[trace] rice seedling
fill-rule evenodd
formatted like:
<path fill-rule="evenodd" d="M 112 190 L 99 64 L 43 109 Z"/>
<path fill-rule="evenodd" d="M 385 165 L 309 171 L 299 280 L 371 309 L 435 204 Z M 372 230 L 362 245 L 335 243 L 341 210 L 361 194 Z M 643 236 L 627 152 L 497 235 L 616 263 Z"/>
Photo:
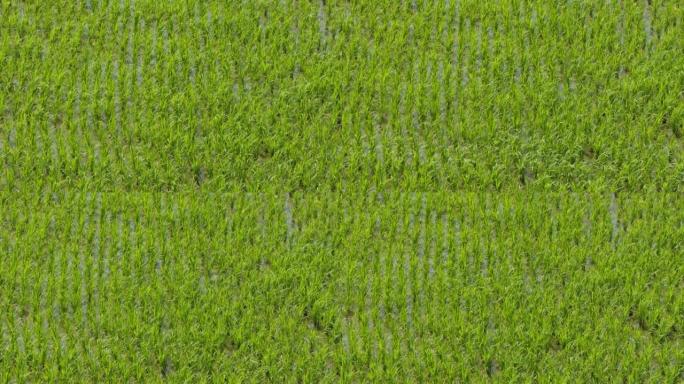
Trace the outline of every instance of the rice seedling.
<path fill-rule="evenodd" d="M 238 1 L 62 0 L 43 2 L 20 0 L 0 3 L 0 382 L 68 381 L 387 382 L 574 381 L 678 382 L 684 380 L 683 314 L 684 172 L 684 5 L 670 0 L 627 1 L 319 0 Z"/>

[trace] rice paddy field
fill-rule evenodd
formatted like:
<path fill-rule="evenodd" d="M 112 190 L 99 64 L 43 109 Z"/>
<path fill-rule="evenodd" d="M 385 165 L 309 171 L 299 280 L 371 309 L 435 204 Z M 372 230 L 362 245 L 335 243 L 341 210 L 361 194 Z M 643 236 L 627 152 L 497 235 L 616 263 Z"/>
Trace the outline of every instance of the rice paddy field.
<path fill-rule="evenodd" d="M 169 0 L 0 1 L 0 382 L 290 382 L 315 383 L 416 382 L 581 382 L 684 383 L 684 2 L 673 0 L 394 0 Z"/>

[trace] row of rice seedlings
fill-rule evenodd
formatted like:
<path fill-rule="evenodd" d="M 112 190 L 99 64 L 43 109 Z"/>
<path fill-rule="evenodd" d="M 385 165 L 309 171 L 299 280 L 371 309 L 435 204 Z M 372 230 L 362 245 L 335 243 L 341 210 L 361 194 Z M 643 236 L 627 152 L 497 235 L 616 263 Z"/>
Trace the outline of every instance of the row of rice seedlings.
<path fill-rule="evenodd" d="M 639 187 L 646 176 L 652 185 L 673 186 L 682 172 L 652 173 L 659 163 L 678 164 L 675 141 L 662 139 L 665 145 L 642 169 L 636 165 L 654 148 L 635 133 L 656 123 L 650 117 L 639 118 L 616 136 L 614 126 L 633 113 L 599 91 L 624 87 L 606 75 L 621 71 L 642 78 L 644 31 L 635 20 L 652 7 L 635 4 L 596 4 L 576 3 L 555 7 L 540 3 L 486 5 L 457 1 L 412 6 L 284 3 L 277 7 L 249 6 L 236 13 L 215 3 L 169 4 L 145 16 L 150 4 L 138 2 L 105 2 L 75 9 L 77 17 L 65 18 L 56 7 L 16 6 L 6 11 L 29 43 L 19 46 L 17 34 L 9 34 L 12 85 L 7 140 L 22 148 L 9 154 L 10 178 L 35 178 L 47 172 L 54 178 L 105 186 L 193 187 L 209 182 L 260 186 L 270 174 L 288 186 L 325 184 L 325 174 L 341 177 L 347 173 L 338 158 L 365 164 L 363 173 L 377 184 L 392 182 L 415 188 L 483 184 L 497 187 L 518 185 L 520 181 L 545 185 L 545 179 L 570 183 L 598 172 L 617 185 Z M 667 55 L 676 44 L 670 38 L 677 19 L 662 10 L 651 22 L 662 43 L 648 42 L 650 58 Z M 542 140 L 564 126 L 593 128 L 562 130 L 560 142 Z M 365 130 L 367 139 L 374 135 L 376 143 L 358 146 L 353 138 Z M 612 172 L 596 160 L 603 152 L 620 172 Z M 638 151 L 623 152 L 622 140 L 635 141 Z M 113 142 L 118 151 L 101 152 L 105 142 Z M 653 113 L 662 113 L 664 107 L 645 102 Z M 582 39 L 587 43 L 575 50 L 564 49 Z M 595 107 L 586 112 L 586 99 L 598 100 Z M 287 33 L 293 28 L 300 30 L 294 43 Z M 297 80 L 290 77 L 296 65 L 303 76 Z M 364 160 L 364 155 L 372 145 L 376 157 Z M 670 109 L 674 94 L 662 93 Z M 302 127 L 299 136 L 290 134 L 292 125 Z M 628 61 L 611 62 L 629 51 Z M 666 122 L 677 133 L 678 119 Z M 13 170 L 33 161 L 42 165 Z M 565 89 L 578 92 L 568 100 Z M 381 12 L 398 17 L 375 18 Z M 676 57 L 665 56 L 668 63 L 676 63 Z M 673 81 L 660 75 L 659 83 Z M 37 72 L 42 83 L 31 78 Z M 631 84 L 630 75 L 620 77 Z M 331 149 L 339 155 L 329 159 Z"/>
<path fill-rule="evenodd" d="M 330 195 L 208 195 L 204 198 L 176 195 L 47 194 L 36 199 L 3 200 L 2 246 L 8 256 L 2 267 L 5 295 L 4 343 L 8 376 L 41 379 L 114 375 L 139 379 L 152 376 L 186 378 L 228 373 L 229 367 L 239 367 L 235 375 L 254 373 L 257 377 L 362 378 L 374 377 L 428 379 L 438 377 L 458 377 L 464 380 L 497 376 L 505 378 L 551 373 L 561 378 L 569 365 L 583 376 L 596 375 L 674 378 L 677 373 L 681 295 L 676 294 L 681 271 L 676 255 L 683 217 L 670 208 L 681 204 L 673 195 L 562 195 L 555 196 L 395 194 L 369 193 L 352 200 Z M 625 347 L 629 357 L 603 370 L 610 348 Z M 596 340 L 593 335 L 600 329 L 607 330 Z"/>

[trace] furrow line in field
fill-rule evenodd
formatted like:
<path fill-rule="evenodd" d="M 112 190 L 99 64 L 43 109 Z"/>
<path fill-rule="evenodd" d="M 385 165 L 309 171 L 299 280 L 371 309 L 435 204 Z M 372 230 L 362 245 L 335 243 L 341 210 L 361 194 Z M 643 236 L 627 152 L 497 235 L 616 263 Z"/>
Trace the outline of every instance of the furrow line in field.
<path fill-rule="evenodd" d="M 16 351 L 19 358 L 24 358 L 26 354 L 25 328 L 20 307 L 18 306 L 14 306 L 14 312 L 13 310 L 14 318 L 14 342 L 16 346 Z"/>
<path fill-rule="evenodd" d="M 475 63 L 473 71 L 478 78 L 482 78 L 483 64 L 483 29 L 481 21 L 477 20 L 474 25 L 475 33 Z"/>
<path fill-rule="evenodd" d="M 114 107 L 115 133 L 117 138 L 120 138 L 122 133 L 122 119 L 121 100 L 119 82 L 119 62 L 116 57 L 113 62 L 112 70 L 112 74 L 114 98 Z"/>
<path fill-rule="evenodd" d="M 466 17 L 464 21 L 463 36 L 464 43 L 462 47 L 460 47 L 462 51 L 461 54 L 461 59 L 460 63 L 461 67 L 461 89 L 465 90 L 469 83 L 469 67 L 472 53 L 471 50 L 472 49 L 470 40 L 471 28 L 471 21 L 469 17 Z"/>
<path fill-rule="evenodd" d="M 130 216 L 128 219 L 128 227 L 127 238 L 128 244 L 126 245 L 127 253 L 125 256 L 125 263 L 127 267 L 128 276 L 125 278 L 132 283 L 138 280 L 137 262 L 138 250 L 138 235 L 137 237 L 138 220 L 137 213 L 134 209 Z"/>
<path fill-rule="evenodd" d="M 118 211 L 116 218 L 116 251 L 115 262 L 112 269 L 112 273 L 113 275 L 111 289 L 113 290 L 116 286 L 113 284 L 120 284 L 120 280 L 124 275 L 123 267 L 124 263 L 124 237 L 125 233 L 124 230 L 125 226 L 123 213 Z M 120 310 L 124 308 L 124 296 L 120 296 L 112 299 L 116 301 L 116 308 L 110 308 L 113 309 Z"/>
<path fill-rule="evenodd" d="M 384 94 L 384 99 L 380 101 L 380 109 L 384 111 L 379 115 L 380 123 L 385 127 L 385 131 L 386 136 L 384 141 L 387 143 L 387 150 L 389 158 L 394 160 L 401 157 L 401 148 L 400 150 L 401 141 L 400 132 L 397 132 L 396 128 L 397 122 L 401 121 L 400 117 L 394 107 L 397 102 L 398 92 L 397 85 L 392 84 L 395 82 L 388 82 Z M 391 106 L 388 110 L 383 107 L 388 105 Z"/>
<path fill-rule="evenodd" d="M 418 106 L 416 102 L 419 96 L 421 90 L 420 83 L 420 64 L 418 61 L 414 61 L 414 73 L 412 79 L 413 91 L 412 95 L 416 99 L 412 99 L 410 103 L 409 102 L 411 113 L 411 127 L 407 137 L 407 161 L 410 168 L 418 168 L 423 162 L 422 156 L 419 153 L 417 161 L 414 156 L 414 148 L 416 142 L 420 142 L 421 124 Z"/>
<path fill-rule="evenodd" d="M 400 297 L 399 264 L 400 263 L 398 255 L 401 249 L 401 244 L 399 240 L 404 238 L 404 214 L 403 210 L 399 209 L 400 214 L 398 215 L 394 238 L 398 241 L 393 241 L 395 246 L 390 246 L 390 257 L 391 259 L 388 295 L 392 298 L 391 303 L 389 318 L 389 322 L 392 326 L 395 330 L 400 323 L 400 310 L 397 304 L 396 297 Z M 393 344 L 394 337 L 390 328 L 389 337 L 389 343 Z"/>
<path fill-rule="evenodd" d="M 454 244 L 455 248 L 454 253 L 454 275 L 457 284 L 462 292 L 462 288 L 468 284 L 470 276 L 468 269 L 467 259 L 468 249 L 466 248 L 467 238 L 467 232 L 464 232 L 468 226 L 468 217 L 464 212 L 460 216 L 461 219 L 455 219 L 454 224 Z M 467 310 L 464 294 L 459 294 L 457 299 L 460 312 L 465 313 Z"/>
<path fill-rule="evenodd" d="M 177 199 L 173 200 L 170 207 L 172 223 L 167 227 L 166 236 L 164 240 L 164 255 L 158 255 L 157 262 L 158 267 L 156 268 L 157 278 L 161 278 L 161 275 L 170 270 L 175 264 L 173 259 L 177 256 L 178 249 L 170 249 L 167 245 L 170 240 L 179 237 L 178 231 L 181 218 Z M 170 311 L 166 309 L 161 317 L 160 322 L 160 327 L 163 340 L 167 341 L 170 337 L 171 325 Z M 173 367 L 171 360 L 167 357 L 164 362 L 163 371 L 165 375 L 170 372 Z M 167 294 L 162 294 L 162 301 L 168 301 Z M 166 206 L 166 200 L 163 198 L 164 206 Z M 231 219 L 232 224 L 232 214 Z"/>
<path fill-rule="evenodd" d="M 494 21 L 494 26 L 489 25 L 486 29 L 487 33 L 486 43 L 487 45 L 487 61 L 486 66 L 489 76 L 489 81 L 492 85 L 496 83 L 496 70 L 495 66 L 497 51 L 497 42 L 501 39 L 500 28 L 500 24 L 498 21 Z"/>
<path fill-rule="evenodd" d="M 70 136 L 74 138 L 74 142 L 79 143 L 74 145 L 78 146 L 79 144 L 84 142 L 83 137 L 84 139 L 81 116 L 81 107 L 83 95 L 82 88 L 83 79 L 80 73 L 77 77 L 75 84 L 75 89 L 73 105 L 73 113 L 72 118 L 76 128 L 74 133 Z M 74 152 L 78 159 L 79 165 L 83 160 L 81 154 L 87 152 L 82 150 L 82 148 L 76 148 Z"/>
<path fill-rule="evenodd" d="M 160 194 L 159 207 L 160 216 L 164 219 L 160 219 L 160 224 L 163 224 L 164 230 L 162 236 L 157 236 L 155 244 L 154 271 L 156 279 L 161 279 L 163 262 L 166 252 L 166 243 L 171 237 L 169 225 L 166 218 L 169 210 L 167 201 L 166 200 L 166 194 Z"/>
<path fill-rule="evenodd" d="M 349 283 L 349 279 L 347 276 L 347 280 L 339 282 L 339 289 L 343 294 L 342 304 L 340 305 L 341 311 L 340 316 L 342 320 L 342 348 L 348 360 L 352 358 L 352 346 L 353 342 L 352 338 L 351 329 L 352 325 L 350 324 L 353 320 L 354 314 L 354 310 L 350 302 L 351 292 L 351 288 Z M 344 226 L 348 225 L 350 217 L 348 208 L 344 204 L 342 208 L 341 220 Z"/>
<path fill-rule="evenodd" d="M 155 255 L 151 255 L 153 242 L 149 237 L 153 235 L 152 230 L 157 228 L 162 223 L 157 219 L 156 221 L 148 215 L 147 207 L 143 206 L 140 208 L 138 222 L 139 220 L 138 230 L 140 233 L 139 247 L 141 255 L 141 266 L 140 271 L 141 275 L 140 280 L 145 281 L 152 281 L 156 278 L 151 274 L 152 270 L 151 266 L 152 264 L 150 260 Z"/>
<path fill-rule="evenodd" d="M 401 136 L 403 143 L 403 150 L 405 158 L 405 162 L 409 167 L 413 164 L 412 150 L 410 142 L 410 135 L 408 131 L 405 117 L 406 115 L 407 93 L 407 86 L 406 82 L 402 82 L 399 95 L 398 114 L 397 118 L 399 119 L 401 132 Z"/>
<path fill-rule="evenodd" d="M 10 329 L 8 315 L 9 311 L 5 307 L 0 313 L 0 332 L 2 335 L 2 351 L 11 351 L 13 340 Z M 8 364 L 9 362 L 4 359 L 0 362 L 0 367 L 3 367 L 3 371 L 7 372 L 9 369 Z"/>
<path fill-rule="evenodd" d="M 134 100 L 138 95 L 138 90 L 136 84 L 136 41 L 135 37 L 137 34 L 144 35 L 144 31 L 136 31 L 135 17 L 133 11 L 133 2 L 130 3 L 131 13 L 126 22 L 129 33 L 127 40 L 127 46 L 125 56 L 125 65 L 123 69 L 124 90 L 126 101 L 125 108 L 123 116 L 124 122 L 123 128 L 128 132 L 123 132 L 125 136 L 134 137 L 131 133 L 136 122 L 137 115 L 134 110 Z M 145 110 L 144 99 L 143 97 L 139 103 L 140 110 Z"/>
<path fill-rule="evenodd" d="M 377 324 L 374 324 L 374 332 L 371 333 L 373 341 L 372 352 L 373 357 L 377 360 L 382 346 L 383 355 L 385 350 L 384 344 L 384 336 L 386 328 L 385 313 L 385 305 L 384 301 L 386 297 L 384 293 L 386 284 L 384 263 L 385 259 L 384 252 L 385 252 L 382 231 L 382 222 L 380 218 L 380 213 L 376 212 L 372 213 L 368 209 L 369 217 L 368 223 L 372 222 L 373 228 L 373 243 L 372 254 L 373 262 L 369 272 L 372 276 L 369 282 L 369 287 L 373 288 L 374 303 L 371 307 L 371 318 L 377 319 Z M 381 191 L 376 193 L 373 188 L 369 194 L 368 200 L 369 204 L 377 203 L 379 207 L 384 207 L 384 199 Z M 379 282 L 375 275 L 377 272 Z"/>
<path fill-rule="evenodd" d="M 490 239 L 484 237 L 480 237 L 480 253 L 482 257 L 480 267 L 480 275 L 483 279 L 487 279 L 489 277 L 490 267 L 490 254 L 489 243 Z"/>
<path fill-rule="evenodd" d="M 9 321 L 8 317 L 9 309 L 9 303 L 3 300 L 0 304 L 0 331 L 2 339 L 0 340 L 3 351 L 10 351 L 12 341 L 9 327 Z M 4 211 L 0 211 L 0 249 L 6 256 L 8 260 L 10 255 L 8 248 L 8 243 L 9 231 L 6 227 L 8 220 L 8 212 Z M 8 263 L 0 263 L 0 271 L 3 275 L 7 273 Z M 5 367 L 5 359 L 0 360 L 0 367 Z M 9 368 L 3 368 L 6 370 Z"/>
<path fill-rule="evenodd" d="M 136 66 L 135 70 L 136 86 L 136 94 L 139 95 L 143 92 L 143 85 L 145 66 L 145 53 L 150 50 L 150 47 L 145 46 L 145 44 L 140 44 L 138 52 Z M 139 24 L 138 30 L 140 31 L 139 34 L 143 36 L 145 35 L 146 24 L 144 19 L 140 19 Z"/>
<path fill-rule="evenodd" d="M 98 332 L 101 323 L 100 292 L 101 291 L 100 280 L 102 266 L 101 245 L 102 213 L 102 194 L 99 192 L 95 194 L 93 226 L 94 226 L 94 230 L 92 244 L 92 269 L 90 279 L 90 284 L 92 291 L 92 302 L 94 317 L 95 332 Z"/>
<path fill-rule="evenodd" d="M 149 69 L 152 75 L 156 76 L 159 70 L 158 65 L 158 40 L 159 28 L 157 20 L 153 20 L 149 28 L 150 32 L 150 38 L 151 42 L 148 50 L 149 52 Z M 141 68 L 141 73 L 143 69 L 145 68 Z"/>
<path fill-rule="evenodd" d="M 383 141 L 381 127 L 376 118 L 372 114 L 371 119 L 371 123 L 373 127 L 374 132 L 375 142 L 376 157 L 378 162 L 383 169 L 384 167 L 385 160 L 384 157 L 384 150 Z"/>
<path fill-rule="evenodd" d="M 87 90 L 88 95 L 87 100 L 85 130 L 84 136 L 87 143 L 88 149 L 92 148 L 92 158 L 95 164 L 101 164 L 100 153 L 100 145 L 98 137 L 98 131 L 95 120 L 97 102 L 98 98 L 98 91 L 95 80 L 96 75 L 95 74 L 96 63 L 94 62 L 89 63 L 86 76 Z M 91 177 L 90 172 L 91 172 L 90 167 L 87 167 L 89 173 L 89 177 Z"/>
<path fill-rule="evenodd" d="M 286 243 L 289 249 L 292 245 L 295 228 L 295 225 L 293 215 L 293 208 L 291 198 L 289 192 L 285 194 L 284 209 L 286 229 Z"/>
<path fill-rule="evenodd" d="M 653 48 L 653 39 L 654 35 L 653 24 L 653 13 L 651 4 L 652 0 L 644 0 L 642 20 L 643 20 L 643 25 L 645 36 L 645 43 L 646 49 L 649 53 Z"/>
<path fill-rule="evenodd" d="M 378 341 L 376 336 L 375 338 L 375 325 L 374 320 L 375 314 L 374 301 L 376 301 L 374 297 L 374 277 L 373 260 L 371 263 L 366 266 L 367 281 L 367 285 L 365 299 L 365 314 L 367 318 L 367 332 L 368 338 L 367 343 L 373 359 L 377 359 L 378 353 Z M 375 255 L 371 253 L 371 259 L 375 259 Z M 366 213 L 369 217 L 370 213 Z M 375 237 L 372 241 L 376 241 Z M 371 248 L 370 252 L 373 252 Z"/>
<path fill-rule="evenodd" d="M 39 310 L 40 316 L 42 320 L 41 329 L 41 341 L 37 344 L 44 344 L 46 357 L 49 360 L 52 356 L 52 347 L 53 349 L 52 339 L 50 336 L 50 326 L 51 308 L 50 304 L 54 301 L 53 292 L 51 288 L 51 283 L 54 267 L 51 254 L 55 252 L 54 246 L 50 244 L 44 252 L 43 266 L 42 270 L 41 279 Z M 54 214 L 51 214 L 48 220 L 47 237 L 53 239 L 56 237 L 56 228 L 54 218 Z"/>
<path fill-rule="evenodd" d="M 19 318 L 18 312 L 19 310 L 19 305 L 13 305 L 13 302 L 21 300 L 23 283 L 15 284 L 14 289 L 10 291 L 9 295 L 10 299 L 10 306 L 6 309 L 8 320 L 12 322 L 8 326 L 10 334 L 10 341 L 11 349 L 16 355 L 19 348 Z M 16 238 L 16 233 L 10 233 L 7 241 L 6 254 L 14 260 L 18 260 L 15 251 L 17 239 Z M 11 226 L 11 230 L 16 230 L 18 218 L 10 216 L 9 221 Z M 17 269 L 11 270 L 14 278 L 17 278 Z"/>
<path fill-rule="evenodd" d="M 475 255 L 479 250 L 474 248 L 477 246 L 476 239 L 472 238 L 476 234 L 474 230 L 475 225 L 474 220 L 479 218 L 472 218 L 473 212 L 468 212 L 467 221 L 463 224 L 464 229 L 469 230 L 463 238 L 465 254 L 463 275 L 464 273 L 464 280 L 463 285 L 473 285 L 475 282 L 475 278 L 477 273 Z M 473 207 L 470 204 L 468 208 Z"/>
<path fill-rule="evenodd" d="M 612 231 L 610 240 L 613 248 L 617 246 L 619 234 L 619 230 L 620 230 L 619 226 L 618 209 L 619 211 L 618 204 L 616 195 L 614 192 L 610 194 L 610 200 L 609 211 Z"/>
<path fill-rule="evenodd" d="M 406 315 L 405 322 L 408 328 L 409 334 L 412 334 L 413 328 L 413 310 L 414 302 L 412 286 L 413 283 L 411 278 L 412 272 L 411 264 L 413 243 L 412 237 L 414 236 L 415 216 L 413 212 L 410 212 L 406 240 L 405 239 L 406 245 L 404 251 L 404 283 L 405 309 Z"/>
<path fill-rule="evenodd" d="M 183 75 L 183 57 L 181 53 L 183 48 L 176 45 L 171 53 L 178 54 L 178 55 L 174 57 L 173 64 L 175 64 L 172 75 L 172 88 L 174 92 L 178 92 L 185 83 L 185 79 Z M 171 18 L 171 32 L 174 39 L 176 39 L 176 43 L 178 43 L 178 37 L 182 36 L 181 25 L 183 21 L 179 21 L 177 15 Z M 174 105 L 169 104 L 169 108 L 172 108 L 172 114 L 179 114 L 178 110 L 174 109 Z"/>
<path fill-rule="evenodd" d="M 438 263 L 437 269 L 439 277 L 439 286 L 444 289 L 442 290 L 449 293 L 444 297 L 444 301 L 449 307 L 450 297 L 452 292 L 451 287 L 451 267 L 450 254 L 452 250 L 449 239 L 450 235 L 450 221 L 448 213 L 442 213 L 441 216 L 442 238 L 442 244 L 441 257 Z"/>
<path fill-rule="evenodd" d="M 17 144 L 17 131 L 16 122 L 13 121 L 12 114 L 12 113 L 10 109 L 9 115 L 10 115 L 8 120 L 10 121 L 9 125 L 9 129 L 7 142 L 10 149 L 16 148 Z"/>
<path fill-rule="evenodd" d="M 39 340 L 39 328 L 37 322 L 40 315 L 40 302 L 41 288 L 40 283 L 41 279 L 37 276 L 33 277 L 26 273 L 24 276 L 26 287 L 26 291 L 24 295 L 24 299 L 26 303 L 22 314 L 23 330 L 26 343 L 26 357 L 30 356 L 35 353 Z M 34 212 L 29 212 L 26 222 L 27 227 L 35 225 L 37 219 Z M 36 255 L 40 254 L 38 242 L 34 242 L 31 247 L 31 254 Z M 40 270 L 40 266 L 36 265 L 36 261 L 31 261 L 30 266 L 31 271 L 35 272 Z"/>
<path fill-rule="evenodd" d="M 54 282 L 52 308 L 52 317 L 53 323 L 59 326 L 61 318 L 61 302 L 64 295 L 63 290 L 64 275 L 62 270 L 63 266 L 63 258 L 64 252 L 63 245 L 61 246 L 57 245 L 52 253 L 52 268 L 51 275 Z M 55 218 L 53 215 L 50 220 L 52 226 L 56 222 Z M 65 240 L 62 234 L 58 234 L 56 235 L 59 240 Z"/>
<path fill-rule="evenodd" d="M 111 286 L 110 283 L 111 268 L 112 260 L 111 261 L 113 242 L 112 238 L 113 220 L 111 210 L 106 210 L 103 225 L 106 230 L 105 241 L 102 260 L 102 270 L 100 278 L 101 282 L 99 284 L 102 288 L 101 296 L 103 296 L 103 301 L 107 301 L 109 299 L 108 294 Z"/>
<path fill-rule="evenodd" d="M 57 120 L 56 113 L 49 117 L 48 128 L 48 139 L 50 144 L 51 160 L 53 168 L 57 168 L 60 166 L 60 162 L 58 150 L 57 138 L 56 129 Z"/>
<path fill-rule="evenodd" d="M 445 68 L 444 59 L 442 56 L 439 60 L 437 70 L 438 97 L 439 111 L 439 124 L 442 130 L 443 142 L 443 151 L 450 146 L 450 140 L 448 135 L 450 126 L 447 121 L 448 113 L 447 90 L 447 80 L 445 74 Z"/>
<path fill-rule="evenodd" d="M 366 120 L 362 118 L 358 121 L 360 136 L 361 146 L 363 154 L 366 159 L 369 159 L 371 150 L 371 146 L 369 136 L 366 127 Z"/>
<path fill-rule="evenodd" d="M 131 68 L 134 64 L 135 52 L 135 37 L 136 33 L 135 24 L 135 19 L 131 2 L 131 13 L 130 17 L 126 18 L 126 28 L 128 32 L 128 35 L 125 39 L 126 43 L 126 47 L 124 59 L 124 63 L 127 68 Z M 124 34 L 123 30 L 121 33 Z"/>
<path fill-rule="evenodd" d="M 36 128 L 38 129 L 34 129 L 34 140 L 35 150 L 33 149 L 35 153 L 39 154 L 43 154 L 44 152 L 44 148 L 42 136 L 42 129 L 40 128 Z"/>
<path fill-rule="evenodd" d="M 566 91 L 565 87 L 566 75 L 564 71 L 562 58 L 560 62 L 556 64 L 555 75 L 558 83 L 557 88 L 557 93 L 559 98 L 561 102 L 566 100 Z"/>
<path fill-rule="evenodd" d="M 387 270 L 388 249 L 385 244 L 382 244 L 379 254 L 379 266 L 380 290 L 378 302 L 378 307 L 380 334 L 382 345 L 383 357 L 387 358 L 387 351 L 391 349 L 392 340 L 391 329 L 388 325 L 387 312 L 387 304 L 388 292 L 391 288 L 388 283 Z"/>
<path fill-rule="evenodd" d="M 264 243 L 268 240 L 266 219 L 265 217 L 267 208 L 265 204 L 261 204 L 258 210 L 257 225 L 260 241 Z M 260 257 L 259 263 L 259 267 L 262 271 L 267 269 L 270 263 L 263 252 Z"/>
<path fill-rule="evenodd" d="M 82 243 L 79 242 L 78 251 L 78 268 L 79 272 L 81 324 L 84 331 L 88 329 L 88 283 L 88 264 L 86 260 L 86 252 Z M 88 240 L 90 236 L 89 234 L 90 228 L 92 195 L 89 191 L 85 196 L 84 213 L 84 221 L 80 236 L 84 239 Z"/>
<path fill-rule="evenodd" d="M 107 99 L 108 93 L 106 86 L 108 83 L 109 75 L 107 62 L 103 61 L 100 65 L 100 77 L 99 86 L 96 92 L 96 97 L 103 99 Z M 98 108 L 99 116 L 99 126 L 97 130 L 101 130 L 106 132 L 108 127 L 108 110 L 107 112 L 108 105 L 99 106 L 99 103 L 94 105 Z"/>
<path fill-rule="evenodd" d="M 69 239 L 70 243 L 66 251 L 66 270 L 65 272 L 66 284 L 67 306 L 67 317 L 70 323 L 73 324 L 74 318 L 73 297 L 76 291 L 74 286 L 75 284 L 74 280 L 75 270 L 78 266 L 74 267 L 74 260 L 78 249 L 74 249 L 78 243 L 78 239 L 80 239 L 81 233 L 79 226 L 80 212 L 77 212 L 72 218 L 70 235 Z M 65 202 L 70 200 L 65 195 Z"/>
<path fill-rule="evenodd" d="M 581 202 L 577 202 L 584 207 L 582 218 L 582 227 L 584 235 L 585 246 L 591 246 L 592 240 L 592 223 L 591 219 L 592 213 L 592 208 L 593 204 L 591 199 L 587 196 L 586 203 L 582 204 Z M 590 253 L 587 253 L 587 255 L 584 259 L 584 270 L 587 271 L 594 265 L 594 261 L 592 258 Z"/>
<path fill-rule="evenodd" d="M 424 117 L 418 119 L 419 124 L 418 126 L 414 125 L 414 130 L 416 130 L 416 136 L 418 143 L 418 153 L 421 167 L 427 165 L 427 148 L 426 139 L 427 133 L 424 128 L 426 124 L 425 120 L 430 114 L 425 112 Z M 421 94 L 427 94 L 431 96 L 431 92 L 432 88 L 430 84 L 432 68 L 431 62 L 428 62 L 426 69 L 426 77 L 424 80 L 420 79 L 420 72 L 418 77 L 420 84 L 426 84 L 424 92 L 421 88 Z M 414 105 L 418 105 L 417 98 Z M 421 105 L 421 109 L 426 108 Z"/>
<path fill-rule="evenodd" d="M 293 22 L 290 33 L 294 41 L 294 47 L 295 57 L 299 52 L 301 43 L 300 42 L 301 37 L 300 36 L 301 32 L 300 31 L 299 23 L 300 17 L 293 18 Z M 294 80 L 298 79 L 301 73 L 301 65 L 298 57 L 295 61 L 292 75 Z"/>
<path fill-rule="evenodd" d="M 419 225 L 417 261 L 415 271 L 415 286 L 417 295 L 416 302 L 418 309 L 418 313 L 419 319 L 423 317 L 426 304 L 425 301 L 425 283 L 424 278 L 426 245 L 427 229 L 427 201 L 426 196 L 423 192 L 421 195 L 421 207 L 419 213 Z"/>
<path fill-rule="evenodd" d="M 7 156 L 5 147 L 5 145 L 6 147 L 4 134 L 0 131 L 0 165 L 3 165 Z M 5 172 L 0 172 L 0 185 L 4 185 L 4 180 L 3 180 Z M 14 125 L 11 121 L 7 124 L 10 125 Z"/>
<path fill-rule="evenodd" d="M 458 83 L 458 75 L 461 64 L 461 47 L 459 41 L 461 36 L 460 25 L 460 0 L 456 0 L 452 25 L 454 23 L 453 42 L 451 56 L 451 70 L 453 81 L 451 81 L 453 88 L 453 109 L 454 118 L 457 122 L 458 116 L 458 112 L 460 105 L 459 95 L 460 95 Z"/>
<path fill-rule="evenodd" d="M 431 311 L 435 304 L 434 299 L 435 295 L 435 287 L 438 282 L 435 278 L 436 272 L 437 242 L 438 234 L 437 213 L 433 210 L 430 216 L 430 238 L 431 238 L 428 256 L 428 275 L 426 287 L 425 289 L 427 298 L 424 303 L 423 314 L 427 314 L 431 316 L 435 312 Z"/>
<path fill-rule="evenodd" d="M 621 51 L 625 51 L 625 41 L 627 17 L 625 9 L 625 4 L 622 2 L 625 0 L 618 0 L 619 12 L 619 21 L 617 27 L 618 43 Z M 622 78 L 627 74 L 624 65 L 624 61 L 621 60 L 619 65 L 618 74 L 619 78 Z"/>
<path fill-rule="evenodd" d="M 328 41 L 329 37 L 328 22 L 327 20 L 328 18 L 326 10 L 326 4 L 325 0 L 319 0 L 319 5 L 318 9 L 317 18 L 319 25 L 320 45 L 321 49 L 327 49 Z"/>
<path fill-rule="evenodd" d="M 167 92 L 171 90 L 171 85 L 172 77 L 167 67 L 170 65 L 169 60 L 164 60 L 164 58 L 171 58 L 171 45 L 168 26 L 169 22 L 164 22 L 161 26 L 162 52 L 160 56 L 160 60 L 161 64 L 158 65 L 157 74 L 157 81 L 159 76 L 162 77 L 160 86 L 163 85 L 163 89 Z M 157 104 L 158 113 L 162 112 L 164 107 L 168 107 L 168 105 L 164 105 L 162 97 Z M 155 60 L 155 66 L 157 66 L 156 59 Z"/>

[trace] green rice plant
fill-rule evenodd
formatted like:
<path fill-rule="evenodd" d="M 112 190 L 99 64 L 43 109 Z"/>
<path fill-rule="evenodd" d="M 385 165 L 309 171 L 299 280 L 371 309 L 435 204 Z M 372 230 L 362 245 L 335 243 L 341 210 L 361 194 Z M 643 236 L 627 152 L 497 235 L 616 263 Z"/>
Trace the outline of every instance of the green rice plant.
<path fill-rule="evenodd" d="M 172 2 L 160 5 L 147 1 L 113 1 L 39 4 L 23 2 L 3 5 L 2 73 L 3 138 L 6 169 L 4 185 L 12 189 L 15 183 L 58 183 L 79 188 L 94 186 L 102 190 L 243 190 L 258 191 L 270 185 L 287 190 L 337 189 L 337 183 L 363 179 L 368 186 L 408 190 L 454 190 L 581 189 L 678 191 L 682 181 L 681 152 L 681 30 L 682 8 L 675 2 L 569 2 L 509 1 L 485 4 L 471 1 L 354 3 L 337 1 L 243 3 L 239 6 L 212 2 Z"/>
<path fill-rule="evenodd" d="M 64 381 L 392 382 L 577 381 L 679 382 L 684 379 L 682 337 L 683 225 L 684 133 L 684 6 L 674 0 L 598 1 L 347 0 L 209 1 L 92 0 L 40 2 L 22 0 L 0 3 L 0 378 L 1 382 Z"/>
<path fill-rule="evenodd" d="M 2 361 L 3 380 L 138 380 L 318 381 L 391 380 L 432 381 L 590 380 L 675 381 L 681 378 L 681 240 L 682 230 L 681 200 L 670 194 L 573 194 L 427 193 L 303 194 L 238 194 L 64 193 L 47 191 L 39 193 L 3 194 L 2 243 Z"/>

